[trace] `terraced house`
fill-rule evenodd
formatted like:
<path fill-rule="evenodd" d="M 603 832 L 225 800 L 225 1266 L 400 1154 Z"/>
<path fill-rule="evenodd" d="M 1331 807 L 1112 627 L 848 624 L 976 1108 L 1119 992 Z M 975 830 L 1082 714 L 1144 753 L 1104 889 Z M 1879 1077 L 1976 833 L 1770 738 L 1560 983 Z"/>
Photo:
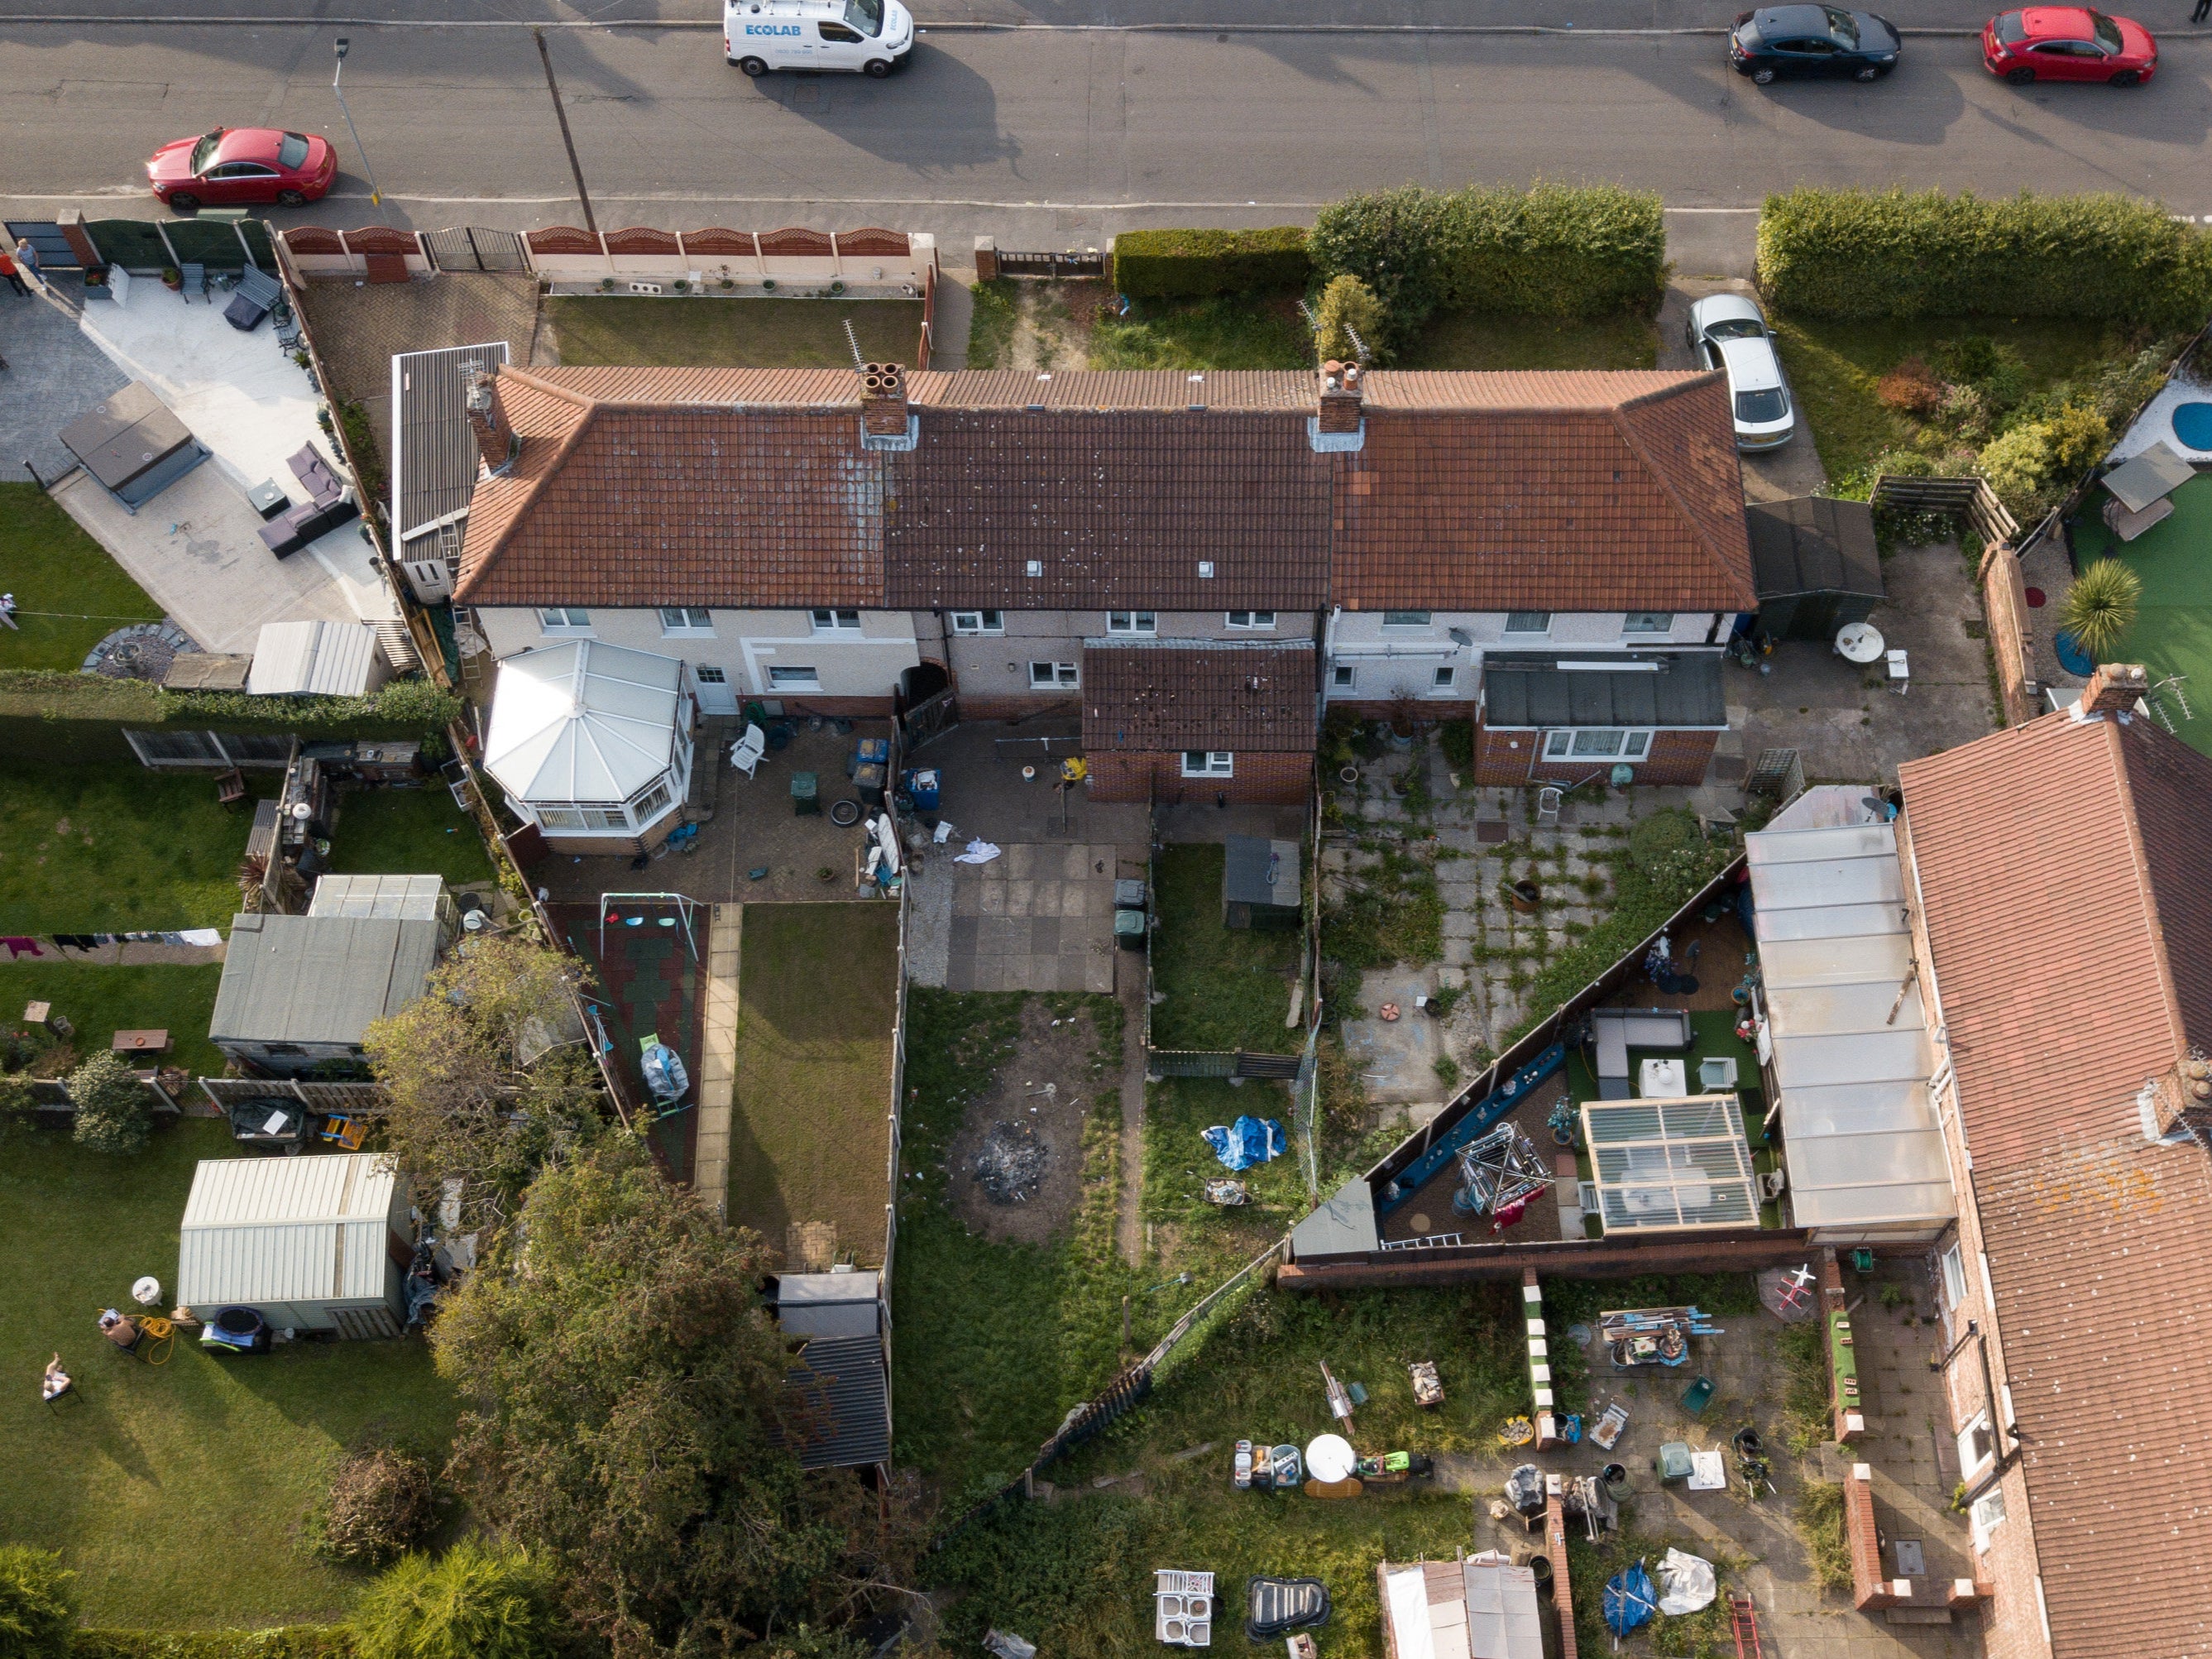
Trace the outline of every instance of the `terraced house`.
<path fill-rule="evenodd" d="M 677 658 L 699 710 L 732 714 L 756 697 L 820 713 L 887 713 L 949 689 L 969 720 L 1079 712 L 1094 795 L 1110 799 L 1297 801 L 1306 794 L 1317 721 L 1330 705 L 1474 718 L 1479 782 L 1573 781 L 1621 768 L 1640 782 L 1698 782 L 1726 725 L 1719 663 L 1735 617 L 1756 605 L 1729 405 L 1720 376 L 1671 373 L 948 373 L 501 367 L 474 377 L 465 410 L 483 459 L 454 573 L 454 592 L 501 659 L 580 638 Z"/>

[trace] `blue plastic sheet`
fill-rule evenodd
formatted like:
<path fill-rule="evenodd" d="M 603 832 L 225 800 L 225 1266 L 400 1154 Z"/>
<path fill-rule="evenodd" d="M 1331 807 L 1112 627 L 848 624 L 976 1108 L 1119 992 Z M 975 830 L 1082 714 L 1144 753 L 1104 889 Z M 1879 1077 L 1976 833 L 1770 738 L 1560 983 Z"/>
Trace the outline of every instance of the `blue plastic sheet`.
<path fill-rule="evenodd" d="M 1285 1135 L 1279 1121 L 1270 1120 L 1263 1121 L 1247 1115 L 1238 1117 L 1232 1127 L 1214 1126 L 1201 1132 L 1203 1138 L 1222 1164 L 1231 1171 L 1239 1171 L 1282 1155 L 1286 1149 Z"/>
<path fill-rule="evenodd" d="M 1624 1637 L 1650 1621 L 1656 1614 L 1658 1597 L 1653 1583 L 1641 1560 L 1606 1582 L 1602 1596 L 1602 1614 L 1606 1626 L 1617 1637 Z"/>

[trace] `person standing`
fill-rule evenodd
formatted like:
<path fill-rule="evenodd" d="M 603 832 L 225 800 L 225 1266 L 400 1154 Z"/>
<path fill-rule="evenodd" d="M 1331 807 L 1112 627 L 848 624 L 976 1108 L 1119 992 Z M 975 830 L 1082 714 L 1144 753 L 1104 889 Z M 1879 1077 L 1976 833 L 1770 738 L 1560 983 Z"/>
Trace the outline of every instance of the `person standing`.
<path fill-rule="evenodd" d="M 2191 21 L 2194 23 L 2202 24 L 2207 21 L 2209 16 L 2212 16 L 2212 0 L 2197 0 L 2197 3 Z"/>
<path fill-rule="evenodd" d="M 14 252 L 15 261 L 21 270 L 35 278 L 40 276 L 40 265 L 36 249 L 28 238 L 25 237 L 19 240 Z"/>
<path fill-rule="evenodd" d="M 0 250 L 0 274 L 20 297 L 30 297 L 30 290 L 20 273 L 15 260 L 8 252 Z"/>

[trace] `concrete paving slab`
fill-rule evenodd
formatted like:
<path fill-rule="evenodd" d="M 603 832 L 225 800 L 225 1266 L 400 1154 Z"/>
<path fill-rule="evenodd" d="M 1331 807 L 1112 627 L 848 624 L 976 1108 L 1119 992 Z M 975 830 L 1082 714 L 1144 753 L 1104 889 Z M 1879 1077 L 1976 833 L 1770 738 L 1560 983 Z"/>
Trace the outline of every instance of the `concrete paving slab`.
<path fill-rule="evenodd" d="M 59 276 L 34 288 L 30 298 L 17 298 L 11 289 L 0 289 L 0 331 L 8 368 L 0 404 L 0 479 L 27 483 L 33 474 L 50 483 L 76 464 L 58 437 L 63 428 L 128 383 L 129 378 L 83 331 L 78 324 L 83 289 L 74 276 Z"/>

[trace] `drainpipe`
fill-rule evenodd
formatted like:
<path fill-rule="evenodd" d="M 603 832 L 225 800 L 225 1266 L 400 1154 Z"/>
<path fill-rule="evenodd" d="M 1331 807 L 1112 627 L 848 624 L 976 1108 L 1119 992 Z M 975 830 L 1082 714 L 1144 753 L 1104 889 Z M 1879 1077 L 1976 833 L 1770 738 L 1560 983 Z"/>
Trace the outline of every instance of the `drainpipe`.
<path fill-rule="evenodd" d="M 1321 705 L 1317 713 L 1317 723 L 1325 718 L 1327 703 L 1334 671 L 1334 641 L 1337 622 L 1342 612 L 1342 605 L 1331 607 L 1323 627 L 1321 683 L 1317 693 Z"/>

